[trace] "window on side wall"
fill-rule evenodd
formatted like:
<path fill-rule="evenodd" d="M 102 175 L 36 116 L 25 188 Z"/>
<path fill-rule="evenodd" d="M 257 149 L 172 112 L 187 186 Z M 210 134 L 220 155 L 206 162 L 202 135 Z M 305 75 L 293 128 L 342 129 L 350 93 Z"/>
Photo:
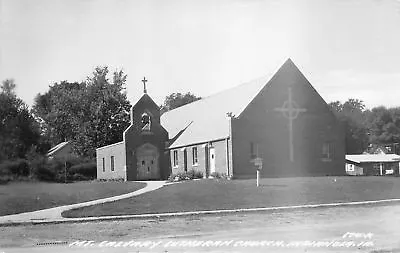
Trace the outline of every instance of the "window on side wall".
<path fill-rule="evenodd" d="M 197 165 L 198 163 L 198 152 L 197 147 L 193 147 L 192 150 L 192 163 L 193 165 Z"/>
<path fill-rule="evenodd" d="M 105 159 L 103 156 L 102 161 L 102 169 L 104 173 L 105 171 Z"/>
<path fill-rule="evenodd" d="M 333 153 L 334 149 L 333 143 L 329 142 L 325 142 L 324 144 L 323 142 L 322 149 L 321 160 L 327 162 L 332 161 L 333 157 Z"/>
<path fill-rule="evenodd" d="M 175 150 L 173 152 L 173 167 L 177 167 L 178 165 L 178 152 L 179 151 Z"/>
<path fill-rule="evenodd" d="M 114 156 L 111 156 L 111 171 L 114 171 L 114 164 L 115 166 L 114 160 Z"/>

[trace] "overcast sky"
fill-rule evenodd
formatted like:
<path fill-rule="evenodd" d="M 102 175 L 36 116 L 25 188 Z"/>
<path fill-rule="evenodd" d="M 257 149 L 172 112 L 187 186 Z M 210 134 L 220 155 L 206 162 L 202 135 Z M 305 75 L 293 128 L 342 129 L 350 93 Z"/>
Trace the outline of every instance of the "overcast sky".
<path fill-rule="evenodd" d="M 338 100 L 344 101 L 351 97 L 364 100 L 368 108 L 379 105 L 400 106 L 400 0 L 316 0 L 312 1 L 244 0 L 218 1 L 159 0 L 111 1 L 85 0 L 46 0 L 0 0 L 0 49 L 0 80 L 13 77 L 17 85 L 17 94 L 31 106 L 36 93 L 45 93 L 51 84 L 62 80 L 81 81 L 92 72 L 95 66 L 106 65 L 112 70 L 123 69 L 128 76 L 127 89 L 129 99 L 133 102 L 141 96 L 143 87 L 140 81 L 145 75 L 148 80 L 148 92 L 157 103 L 161 104 L 165 96 L 173 92 L 191 92 L 199 96 L 205 96 L 275 72 L 289 56 L 327 102 Z"/>

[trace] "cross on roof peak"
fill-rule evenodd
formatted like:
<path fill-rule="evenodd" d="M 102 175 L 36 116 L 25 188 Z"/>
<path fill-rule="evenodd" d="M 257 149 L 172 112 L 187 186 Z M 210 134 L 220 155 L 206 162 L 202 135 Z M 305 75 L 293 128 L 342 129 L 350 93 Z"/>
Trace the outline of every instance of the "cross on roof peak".
<path fill-rule="evenodd" d="M 149 80 L 146 80 L 145 76 L 142 81 L 141 79 L 142 83 L 143 81 L 144 89 L 144 93 L 147 94 L 146 86 L 146 82 Z"/>

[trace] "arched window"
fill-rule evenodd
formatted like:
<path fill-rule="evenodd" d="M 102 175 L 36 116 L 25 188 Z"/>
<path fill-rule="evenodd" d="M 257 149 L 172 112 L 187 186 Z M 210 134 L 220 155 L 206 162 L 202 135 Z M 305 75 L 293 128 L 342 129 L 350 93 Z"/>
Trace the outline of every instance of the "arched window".
<path fill-rule="evenodd" d="M 142 130 L 145 130 L 150 131 L 151 127 L 151 117 L 146 112 L 142 114 L 141 119 L 141 126 Z"/>

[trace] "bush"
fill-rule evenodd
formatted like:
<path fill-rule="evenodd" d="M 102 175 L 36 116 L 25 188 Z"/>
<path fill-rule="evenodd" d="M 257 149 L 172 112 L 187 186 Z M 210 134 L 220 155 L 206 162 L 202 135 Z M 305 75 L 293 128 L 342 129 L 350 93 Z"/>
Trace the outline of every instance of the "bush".
<path fill-rule="evenodd" d="M 84 181 L 93 179 L 93 178 L 77 173 L 76 173 L 71 176 L 70 177 L 71 180 L 76 181 Z"/>
<path fill-rule="evenodd" d="M 43 156 L 41 157 L 36 157 L 32 160 L 30 162 L 34 175 L 37 179 L 45 181 L 64 182 L 79 180 L 87 180 L 95 178 L 97 170 L 96 167 L 96 163 L 87 162 L 91 160 L 76 158 L 72 158 L 65 161 L 56 158 L 54 159 L 48 159 Z"/>
<path fill-rule="evenodd" d="M 173 182 L 181 181 L 186 180 L 190 180 L 194 179 L 203 178 L 203 173 L 200 171 L 191 170 L 187 172 L 182 172 L 175 174 L 171 174 L 168 179 L 168 181 Z"/>
<path fill-rule="evenodd" d="M 203 173 L 201 171 L 191 170 L 187 172 L 187 176 L 188 175 L 190 179 L 198 179 L 203 178 Z"/>
<path fill-rule="evenodd" d="M 111 178 L 109 179 L 99 179 L 96 181 L 103 182 L 125 182 L 125 179 L 123 178 Z"/>
<path fill-rule="evenodd" d="M 83 158 L 71 158 L 66 161 L 58 159 L 49 159 L 43 155 L 33 152 L 29 153 L 28 159 L 7 160 L 0 163 L 0 185 L 14 180 L 29 180 L 34 179 L 46 181 L 63 182 L 73 180 L 90 180 L 96 178 L 97 171 L 96 167 L 96 163 L 89 159 Z M 67 167 L 67 176 L 65 170 Z"/>
<path fill-rule="evenodd" d="M 11 175 L 0 175 L 0 185 L 2 184 L 6 184 L 10 181 L 14 180 L 14 177 Z"/>
<path fill-rule="evenodd" d="M 88 179 L 83 179 L 83 180 L 92 179 L 96 178 L 97 172 L 97 167 L 96 163 L 92 162 L 90 162 L 88 163 L 78 164 L 73 166 L 68 169 L 68 173 L 69 175 L 73 175 L 78 174 Z"/>
<path fill-rule="evenodd" d="M 54 181 L 56 180 L 56 176 L 55 172 L 50 169 L 46 166 L 41 166 L 37 168 L 36 168 L 34 172 L 35 175 L 37 179 L 44 181 Z"/>
<path fill-rule="evenodd" d="M 214 178 L 221 179 L 230 179 L 228 175 L 224 173 L 214 172 L 209 175 Z"/>
<path fill-rule="evenodd" d="M 24 176 L 28 176 L 29 174 L 29 165 L 27 161 L 23 159 L 16 159 L 18 160 L 10 161 L 4 161 L 4 162 L 0 164 L 0 174 L 5 175 Z"/>

